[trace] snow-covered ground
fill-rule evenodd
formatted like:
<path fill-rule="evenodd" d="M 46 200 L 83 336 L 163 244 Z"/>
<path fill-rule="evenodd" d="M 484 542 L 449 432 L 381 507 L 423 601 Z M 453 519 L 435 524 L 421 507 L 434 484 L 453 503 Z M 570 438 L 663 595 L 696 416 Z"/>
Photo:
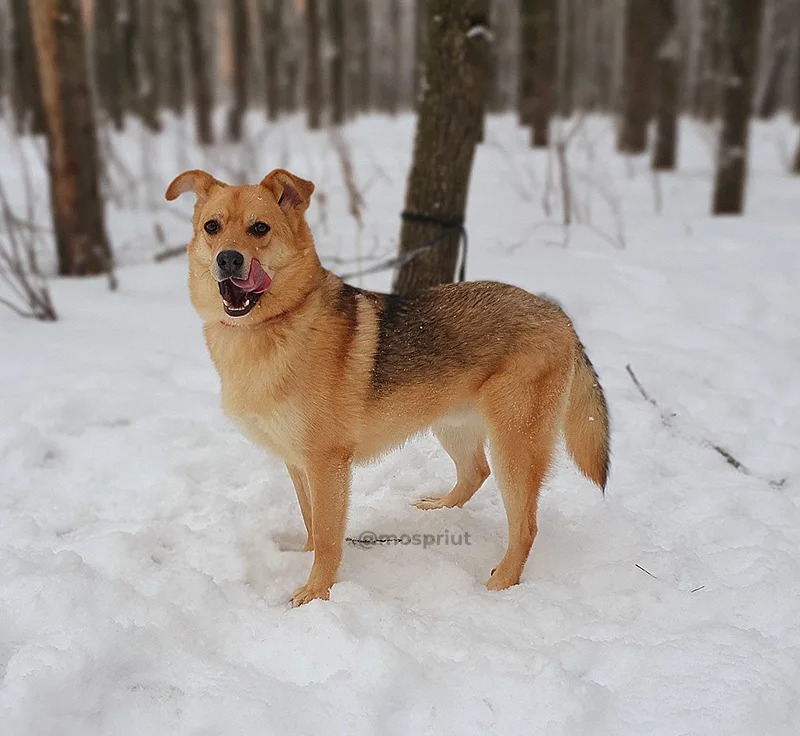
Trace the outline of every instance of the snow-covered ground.
<path fill-rule="evenodd" d="M 257 177 L 283 165 L 318 183 L 310 215 L 321 254 L 340 273 L 365 267 L 394 250 L 414 121 L 368 118 L 345 128 L 365 206 L 361 232 L 350 214 L 339 159 L 327 133 L 308 135 L 296 119 L 268 129 L 253 115 L 249 146 L 198 154 L 182 121 L 170 123 L 168 134 L 151 140 L 135 128 L 116 140 L 108 225 L 120 260 L 118 293 L 108 293 L 103 279 L 52 281 L 58 323 L 32 323 L 0 310 L 0 730 L 4 734 L 510 734 L 638 736 L 796 734 L 800 720 L 800 295 L 800 180 L 783 172 L 794 134 L 787 120 L 756 125 L 748 213 L 744 218 L 708 218 L 714 132 L 688 121 L 683 124 L 679 171 L 654 180 L 645 161 L 613 155 L 610 120 L 589 119 L 570 147 L 579 224 L 564 233 L 556 187 L 545 215 L 546 155 L 532 152 L 511 117 L 492 118 L 476 163 L 468 211 L 470 279 L 500 279 L 555 298 L 569 311 L 605 385 L 613 420 L 613 467 L 605 499 L 564 460 L 552 475 L 541 503 L 539 535 L 519 587 L 495 594 L 482 586 L 506 546 L 505 517 L 493 477 L 465 508 L 425 513 L 410 506 L 420 496 L 448 490 L 454 478 L 450 462 L 430 437 L 423 436 L 355 476 L 348 535 L 469 533 L 471 545 L 348 547 L 331 600 L 289 610 L 288 595 L 304 581 L 311 563 L 292 486 L 280 462 L 248 444 L 220 412 L 217 380 L 187 295 L 184 257 L 154 265 L 152 253 L 187 240 L 190 198 L 168 206 L 161 198 L 168 181 L 183 168 L 206 167 L 221 178 Z M 31 160 L 39 221 L 46 223 L 46 186 L 31 142 L 11 145 L 3 130 L 4 182 L 12 198 L 22 196 L 19 154 Z M 714 444 L 733 454 L 750 474 L 727 464 Z M 657 408 L 641 396 L 625 367 L 629 364 Z M 385 289 L 390 277 L 378 273 L 361 283 Z"/>

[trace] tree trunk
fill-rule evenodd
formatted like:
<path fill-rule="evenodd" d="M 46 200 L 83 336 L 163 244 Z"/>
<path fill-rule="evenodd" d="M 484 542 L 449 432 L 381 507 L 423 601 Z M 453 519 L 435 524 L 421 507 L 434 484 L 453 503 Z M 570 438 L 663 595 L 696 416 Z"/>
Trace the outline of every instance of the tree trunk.
<path fill-rule="evenodd" d="M 794 20 L 800 12 L 800 3 L 789 0 L 768 3 L 765 7 L 759 54 L 759 65 L 762 70 L 756 88 L 756 115 L 761 119 L 768 119 L 774 116 L 780 108 L 785 76 L 791 50 L 793 32 L 798 23 Z"/>
<path fill-rule="evenodd" d="M 29 0 L 47 129 L 52 208 L 60 275 L 93 275 L 111 270 L 112 258 L 104 222 L 104 212 L 98 186 L 99 166 L 95 124 L 89 82 L 82 15 L 79 0 Z"/>
<path fill-rule="evenodd" d="M 660 0 L 659 35 L 659 45 L 656 63 L 656 120 L 655 143 L 653 151 L 652 166 L 653 170 L 674 170 L 676 160 L 677 130 L 678 121 L 679 69 L 680 46 L 677 34 L 674 0 Z"/>
<path fill-rule="evenodd" d="M 247 4 L 246 0 L 231 0 L 231 32 L 233 64 L 233 99 L 231 108 L 229 112 L 227 129 L 228 139 L 232 141 L 240 141 L 243 133 L 243 120 L 248 104 L 248 86 L 251 57 L 251 50 Z"/>
<path fill-rule="evenodd" d="M 140 68 L 138 78 L 138 86 L 134 88 L 136 102 L 134 110 L 149 129 L 157 133 L 162 129 L 158 116 L 160 100 L 161 75 L 158 66 L 158 45 L 159 31 L 155 4 L 164 0 L 134 0 L 135 16 L 134 23 Z"/>
<path fill-rule="evenodd" d="M 653 29 L 654 12 L 652 5 L 654 0 L 628 0 L 625 21 L 622 116 L 617 142 L 617 148 L 620 152 L 636 154 L 645 152 L 647 145 L 647 131 L 652 112 L 652 93 L 655 39 Z"/>
<path fill-rule="evenodd" d="M 163 9 L 163 16 L 164 22 L 162 26 L 165 39 L 164 52 L 161 63 L 165 73 L 165 80 L 164 89 L 166 106 L 179 116 L 184 113 L 186 102 L 186 87 L 185 76 L 186 72 L 184 22 L 180 0 L 168 0 Z"/>
<path fill-rule="evenodd" d="M 183 14 L 186 25 L 189 47 L 189 65 L 191 74 L 197 137 L 199 142 L 203 145 L 211 144 L 213 140 L 211 117 L 212 97 L 210 79 L 208 68 L 208 54 L 203 41 L 201 19 L 201 7 L 198 0 L 183 0 Z"/>
<path fill-rule="evenodd" d="M 780 87 L 788 55 L 788 41 L 783 41 L 772 47 L 772 56 L 761 96 L 758 105 L 757 116 L 763 120 L 773 117 L 778 111 L 780 104 Z"/>
<path fill-rule="evenodd" d="M 389 9 L 390 13 L 389 24 L 390 54 L 390 77 L 385 86 L 387 97 L 387 110 L 391 115 L 396 115 L 400 106 L 402 86 L 402 33 L 400 5 L 399 0 L 389 0 Z"/>
<path fill-rule="evenodd" d="M 792 173 L 795 174 L 800 175 L 800 138 L 799 136 L 795 152 L 792 168 Z"/>
<path fill-rule="evenodd" d="M 343 0 L 328 0 L 328 19 L 330 35 L 330 81 L 331 123 L 336 127 L 345 122 L 345 80 L 344 76 L 345 68 L 344 62 L 345 54 L 345 24 Z"/>
<path fill-rule="evenodd" d="M 11 45 L 12 89 L 12 102 L 18 135 L 28 131 L 35 133 L 44 133 L 46 128 L 32 34 L 30 11 L 26 0 L 11 0 L 9 7 L 11 14 L 12 26 L 10 36 Z"/>
<path fill-rule="evenodd" d="M 753 90 L 757 64 L 759 34 L 763 11 L 763 0 L 727 0 L 727 19 L 724 48 L 726 64 L 722 103 L 722 126 L 713 199 L 713 214 L 739 214 L 743 211 L 749 132 L 749 122 L 753 105 Z"/>
<path fill-rule="evenodd" d="M 308 127 L 312 130 L 320 129 L 322 123 L 322 76 L 320 38 L 321 33 L 318 0 L 306 0 L 307 67 L 306 72 L 306 102 Z"/>
<path fill-rule="evenodd" d="M 463 219 L 474 153 L 479 137 L 485 102 L 486 80 L 486 61 L 489 53 L 488 0 L 428 0 L 426 70 L 426 85 L 417 123 L 413 159 L 406 188 L 405 210 L 412 215 L 425 215 L 446 220 Z M 410 258 L 399 269 L 394 282 L 394 291 L 407 294 L 441 283 L 453 280 L 458 257 L 459 229 L 434 222 L 422 222 L 404 219 L 401 226 L 399 254 Z M 425 247 L 429 248 L 413 257 L 412 252 Z"/>
<path fill-rule="evenodd" d="M 533 52 L 531 58 L 533 65 L 533 89 L 531 104 L 532 146 L 537 147 L 547 147 L 549 143 L 549 135 L 550 121 L 555 109 L 556 88 L 558 75 L 558 0 L 535 0 Z"/>
<path fill-rule="evenodd" d="M 425 28 L 426 6 L 427 0 L 415 0 L 414 5 L 414 58 L 413 81 L 413 108 L 418 111 L 421 102 L 425 73 L 425 67 L 424 63 L 425 55 Z"/>
<path fill-rule="evenodd" d="M 134 64 L 132 48 L 130 60 L 126 59 L 130 39 L 125 37 L 127 29 L 123 21 L 127 14 L 120 0 L 105 0 L 94 3 L 94 74 L 99 106 L 107 115 L 117 130 L 122 130 L 124 123 L 124 115 L 128 106 L 131 90 L 126 81 L 126 75 L 131 72 L 128 67 Z"/>
<path fill-rule="evenodd" d="M 294 3 L 287 0 L 279 0 L 282 4 L 282 15 L 279 63 L 281 67 L 281 73 L 279 77 L 279 97 L 282 111 L 291 114 L 297 112 L 299 104 L 298 98 L 301 84 L 300 77 L 300 59 L 303 53 L 304 43 L 303 25 L 304 19 L 298 12 Z M 291 39 L 287 45 L 286 38 Z"/>
<path fill-rule="evenodd" d="M 553 43 L 557 52 L 557 64 L 558 72 L 557 96 L 559 114 L 563 117 L 570 117 L 574 110 L 574 95 L 576 83 L 575 54 L 575 44 L 577 28 L 576 8 L 574 0 L 567 2 L 560 2 L 554 0 L 552 12 L 556 20 L 552 28 L 553 34 Z"/>
<path fill-rule="evenodd" d="M 6 9 L 0 5 L 0 101 L 4 100 L 8 94 L 6 77 L 7 73 L 8 59 L 5 49 L 11 47 L 11 41 L 8 31 L 8 18 Z"/>
<path fill-rule="evenodd" d="M 519 53 L 518 76 L 518 98 L 517 105 L 520 124 L 524 126 L 532 125 L 534 81 L 534 73 L 536 58 L 536 11 L 539 0 L 519 0 Z"/>
<path fill-rule="evenodd" d="M 125 99 L 122 103 L 124 111 L 133 106 L 130 101 L 136 102 L 135 97 L 140 85 L 139 77 L 141 64 L 138 57 L 137 34 L 136 22 L 139 19 L 136 6 L 137 0 L 119 0 L 119 5 L 115 8 L 111 5 L 94 10 L 95 30 L 94 59 L 95 63 L 95 78 L 99 97 L 108 93 L 102 87 L 114 83 L 113 74 L 111 79 L 103 79 L 109 73 L 103 66 L 108 63 L 113 63 L 113 54 L 119 53 L 119 78 L 115 81 L 119 89 L 114 91 Z M 108 13 L 114 14 L 113 23 L 118 25 L 117 31 L 109 37 L 111 20 Z M 109 41 L 114 45 L 111 51 L 107 48 Z M 115 41 L 119 44 L 117 49 Z"/>
<path fill-rule="evenodd" d="M 279 44 L 283 31 L 283 0 L 262 0 L 262 30 L 266 84 L 266 98 L 267 118 L 271 121 L 277 120 L 282 110 L 281 87 L 281 81 L 282 69 L 279 62 Z"/>
<path fill-rule="evenodd" d="M 345 102 L 346 116 L 351 117 L 356 113 L 362 111 L 362 89 L 364 73 L 361 63 L 363 45 L 368 42 L 368 35 L 363 32 L 362 0 L 345 0 L 345 11 L 347 21 L 345 27 L 345 47 L 348 51 L 345 62 L 346 81 L 345 86 Z"/>
<path fill-rule="evenodd" d="M 793 115 L 795 123 L 800 123 L 800 26 L 796 30 L 796 43 L 793 75 L 792 79 L 793 93 Z"/>
<path fill-rule="evenodd" d="M 360 20 L 361 35 L 362 39 L 359 48 L 359 64 L 361 68 L 360 87 L 360 108 L 364 113 L 372 110 L 372 76 L 373 72 L 372 53 L 372 29 L 370 0 L 357 0 L 358 6 L 358 16 Z"/>
<path fill-rule="evenodd" d="M 720 102 L 720 94 L 722 43 L 722 29 L 724 17 L 722 4 L 723 0 L 706 0 L 702 11 L 704 22 L 701 32 L 704 37 L 703 45 L 702 64 L 699 77 L 698 102 L 697 112 L 702 119 L 708 122 L 713 121 L 719 114 Z"/>

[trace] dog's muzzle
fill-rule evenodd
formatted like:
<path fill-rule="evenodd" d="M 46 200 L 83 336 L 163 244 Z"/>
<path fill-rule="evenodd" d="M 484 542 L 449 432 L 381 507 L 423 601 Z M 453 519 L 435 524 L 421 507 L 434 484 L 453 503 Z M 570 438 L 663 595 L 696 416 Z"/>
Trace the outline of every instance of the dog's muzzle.
<path fill-rule="evenodd" d="M 219 280 L 219 290 L 222 297 L 224 309 L 227 315 L 234 317 L 242 317 L 249 313 L 255 306 L 263 293 L 270 287 L 272 280 L 263 268 L 257 259 L 252 259 L 247 277 L 232 276 Z M 217 266 L 220 271 L 232 264 L 234 268 L 242 268 L 241 264 L 237 265 L 238 257 L 244 257 L 236 251 L 223 251 L 217 257 Z M 224 266 L 220 261 L 224 261 Z"/>

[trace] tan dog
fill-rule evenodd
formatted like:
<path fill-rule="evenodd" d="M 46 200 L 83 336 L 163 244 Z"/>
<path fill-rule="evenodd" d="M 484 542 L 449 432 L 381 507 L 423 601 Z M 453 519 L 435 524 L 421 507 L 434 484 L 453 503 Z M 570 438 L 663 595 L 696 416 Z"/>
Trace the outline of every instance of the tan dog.
<path fill-rule="evenodd" d="M 510 285 L 482 282 L 443 285 L 409 298 L 371 292 L 352 287 L 321 266 L 304 214 L 315 186 L 279 168 L 254 186 L 229 186 L 198 169 L 178 175 L 165 193 L 168 201 L 189 190 L 197 195 L 189 253 L 191 302 L 204 321 L 207 346 L 221 378 L 223 407 L 248 438 L 283 458 L 294 484 L 314 559 L 308 582 L 291 597 L 295 607 L 316 598 L 327 599 L 341 560 L 352 464 L 368 461 L 430 426 L 456 465 L 457 484 L 445 497 L 423 499 L 416 505 L 424 509 L 463 506 L 490 474 L 484 450 L 488 436 L 508 519 L 508 549 L 486 585 L 493 590 L 517 584 L 537 531 L 537 499 L 558 438 L 564 430 L 567 447 L 582 473 L 604 489 L 609 460 L 608 421 L 603 391 L 568 318 L 557 306 Z"/>

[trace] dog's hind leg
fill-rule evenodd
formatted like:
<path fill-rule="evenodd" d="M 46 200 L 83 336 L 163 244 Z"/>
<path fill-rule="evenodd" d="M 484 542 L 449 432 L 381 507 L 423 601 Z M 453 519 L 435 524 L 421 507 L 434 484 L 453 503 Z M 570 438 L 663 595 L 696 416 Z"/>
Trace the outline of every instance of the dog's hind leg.
<path fill-rule="evenodd" d="M 415 503 L 416 507 L 425 510 L 463 506 L 481 486 L 491 472 L 485 454 L 486 432 L 480 417 L 476 415 L 461 422 L 453 421 L 444 421 L 433 425 L 432 430 L 456 466 L 457 480 L 455 486 L 449 493 L 441 497 L 426 497 Z"/>
<path fill-rule="evenodd" d="M 551 368 L 533 378 L 516 376 L 491 378 L 495 385 L 489 387 L 483 403 L 490 429 L 490 442 L 493 464 L 506 510 L 509 535 L 507 551 L 487 582 L 487 588 L 495 590 L 505 589 L 518 583 L 537 532 L 537 507 L 540 488 L 550 466 L 563 411 L 563 398 L 568 372 L 560 366 Z M 520 392 L 525 392 L 525 402 L 519 401 Z"/>
<path fill-rule="evenodd" d="M 287 470 L 294 485 L 307 533 L 307 540 L 303 551 L 311 551 L 314 549 L 313 538 L 313 525 L 311 500 L 308 487 L 308 483 L 305 471 L 300 468 L 291 465 L 287 465 Z"/>

